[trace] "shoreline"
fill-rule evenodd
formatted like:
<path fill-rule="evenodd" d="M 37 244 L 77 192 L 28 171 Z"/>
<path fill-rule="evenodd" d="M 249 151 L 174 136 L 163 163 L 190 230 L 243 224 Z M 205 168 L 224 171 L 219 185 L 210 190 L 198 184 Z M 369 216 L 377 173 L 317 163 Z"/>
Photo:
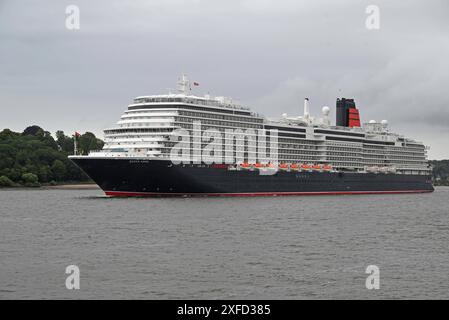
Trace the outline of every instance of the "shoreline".
<path fill-rule="evenodd" d="M 99 186 L 97 184 L 93 183 L 72 183 L 74 184 L 66 183 L 68 184 L 52 185 L 45 185 L 34 187 L 20 186 L 8 187 L 0 188 L 0 191 L 23 190 L 98 190 L 96 189 L 101 190 Z"/>

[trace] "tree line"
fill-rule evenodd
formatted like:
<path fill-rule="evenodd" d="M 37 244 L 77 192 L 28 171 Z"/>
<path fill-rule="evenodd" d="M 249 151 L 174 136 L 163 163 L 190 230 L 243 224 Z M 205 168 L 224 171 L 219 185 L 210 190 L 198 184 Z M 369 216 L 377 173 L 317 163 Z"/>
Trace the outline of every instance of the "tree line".
<path fill-rule="evenodd" d="M 432 165 L 433 169 L 433 176 L 434 184 L 437 185 L 442 185 L 449 186 L 449 160 L 433 160 L 429 162 Z"/>
<path fill-rule="evenodd" d="M 39 186 L 43 184 L 55 184 L 65 182 L 78 182 L 89 181 L 89 177 L 82 172 L 79 168 L 68 159 L 68 156 L 74 154 L 74 137 L 65 135 L 63 131 L 57 131 L 55 140 L 50 132 L 46 131 L 38 126 L 34 125 L 26 128 L 23 132 L 16 132 L 6 129 L 0 132 L 0 187 L 27 186 Z M 91 132 L 87 132 L 77 137 L 77 144 L 78 154 L 86 155 L 92 150 L 97 150 L 102 148 L 104 143 Z"/>

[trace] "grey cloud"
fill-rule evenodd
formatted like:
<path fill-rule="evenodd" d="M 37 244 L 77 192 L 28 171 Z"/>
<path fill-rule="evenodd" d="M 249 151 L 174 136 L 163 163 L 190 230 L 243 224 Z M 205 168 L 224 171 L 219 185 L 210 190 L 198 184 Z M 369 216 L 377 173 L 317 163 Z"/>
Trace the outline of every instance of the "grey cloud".
<path fill-rule="evenodd" d="M 129 101 L 136 95 L 166 92 L 169 87 L 173 88 L 178 75 L 184 71 L 201 84 L 197 94 L 228 95 L 271 117 L 279 116 L 282 112 L 299 113 L 304 96 L 311 97 L 312 106 L 317 113 L 322 105 L 334 106 L 336 96 L 354 97 L 360 107 L 364 120 L 388 118 L 394 130 L 424 141 L 431 146 L 430 158 L 449 158 L 448 148 L 441 135 L 447 133 L 449 117 L 449 100 L 447 96 L 449 40 L 446 16 L 449 6 L 447 1 L 375 1 L 381 11 L 381 30 L 371 32 L 365 28 L 365 8 L 373 1 L 281 1 L 261 0 L 225 1 L 212 0 L 90 1 L 22 1 L 2 0 L 0 7 L 0 105 L 9 111 L 0 121 L 0 126 L 20 130 L 34 120 L 49 130 L 88 130 L 100 133 L 103 128 L 114 124 Z M 65 5 L 77 4 L 81 11 L 81 30 L 73 32 L 64 29 Z"/>

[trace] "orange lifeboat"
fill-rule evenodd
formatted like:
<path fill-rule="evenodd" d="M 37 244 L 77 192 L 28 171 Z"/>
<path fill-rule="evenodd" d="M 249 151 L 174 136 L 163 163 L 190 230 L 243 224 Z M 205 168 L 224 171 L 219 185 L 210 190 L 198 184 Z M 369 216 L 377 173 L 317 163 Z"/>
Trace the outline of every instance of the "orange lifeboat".
<path fill-rule="evenodd" d="M 279 165 L 279 169 L 284 170 L 288 170 L 288 166 L 289 168 L 288 164 L 283 163 Z"/>
<path fill-rule="evenodd" d="M 295 171 L 299 169 L 299 166 L 296 164 L 291 164 L 290 167 L 291 170 L 295 170 Z"/>
<path fill-rule="evenodd" d="M 319 165 L 314 165 L 311 167 L 315 170 L 321 170 L 322 168 L 322 166 L 318 164 Z"/>
<path fill-rule="evenodd" d="M 265 165 L 260 163 L 256 163 L 255 166 L 257 168 L 261 168 L 265 167 Z"/>
<path fill-rule="evenodd" d="M 306 164 L 302 164 L 301 167 L 302 170 L 310 170 L 311 168 L 312 167 Z"/>
<path fill-rule="evenodd" d="M 274 168 L 275 167 L 274 164 L 270 163 L 269 163 L 265 166 L 269 168 Z"/>
<path fill-rule="evenodd" d="M 323 170 L 329 171 L 332 170 L 332 166 L 330 165 L 324 165 L 323 168 Z"/>
<path fill-rule="evenodd" d="M 248 163 L 245 162 L 241 164 L 240 167 L 246 169 L 252 168 L 250 167 L 252 166 Z"/>

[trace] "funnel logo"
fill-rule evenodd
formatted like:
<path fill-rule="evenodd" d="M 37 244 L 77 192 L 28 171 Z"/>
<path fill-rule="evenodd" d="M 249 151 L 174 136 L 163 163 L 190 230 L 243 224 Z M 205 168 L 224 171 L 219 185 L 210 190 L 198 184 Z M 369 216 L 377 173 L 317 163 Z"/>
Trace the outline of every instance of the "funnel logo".
<path fill-rule="evenodd" d="M 170 159 L 174 165 L 183 164 L 199 164 L 203 163 L 208 165 L 217 164 L 221 164 L 228 165 L 237 169 L 245 169 L 256 170 L 262 175 L 271 175 L 276 173 L 279 161 L 278 158 L 278 131 L 274 129 L 272 130 L 256 129 L 226 129 L 222 132 L 214 128 L 208 128 L 204 130 L 200 121 L 194 121 L 191 132 L 185 129 L 178 129 L 173 132 L 170 137 L 170 141 L 172 145 L 170 152 Z"/>

